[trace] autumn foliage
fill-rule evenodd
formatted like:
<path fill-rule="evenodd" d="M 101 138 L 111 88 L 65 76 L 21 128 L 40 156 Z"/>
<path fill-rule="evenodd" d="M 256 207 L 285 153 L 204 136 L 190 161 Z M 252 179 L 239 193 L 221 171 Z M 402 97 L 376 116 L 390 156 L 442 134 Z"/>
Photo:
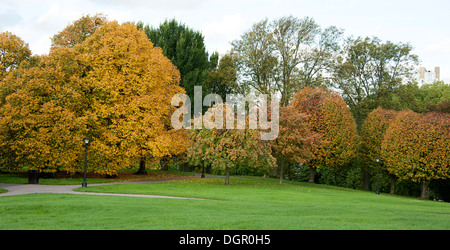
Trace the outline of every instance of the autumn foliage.
<path fill-rule="evenodd" d="M 101 14 L 97 14 L 93 16 L 87 15 L 82 17 L 66 27 L 65 29 L 61 31 L 57 34 L 53 36 L 52 41 L 52 48 L 60 47 L 64 47 L 71 48 L 78 44 L 80 44 L 84 41 L 90 36 L 99 28 L 104 24 L 107 23 L 107 18 Z"/>
<path fill-rule="evenodd" d="M 277 158 L 278 166 L 280 170 L 280 184 L 282 183 L 283 173 L 283 169 L 286 163 L 306 164 L 315 158 L 314 151 L 322 142 L 320 135 L 311 131 L 308 122 L 308 116 L 300 112 L 297 111 L 293 105 L 288 105 L 280 108 L 279 135 L 277 139 L 271 142 L 272 146 L 272 154 Z"/>
<path fill-rule="evenodd" d="M 379 107 L 371 112 L 366 119 L 362 127 L 361 134 L 361 142 L 366 162 L 371 162 L 374 166 L 376 161 L 376 157 L 380 157 L 381 153 L 381 144 L 386 131 L 391 123 L 396 117 L 396 112 L 392 110 L 386 110 Z"/>
<path fill-rule="evenodd" d="M 0 80 L 5 77 L 7 72 L 18 67 L 22 61 L 27 60 L 31 56 L 31 52 L 29 48 L 27 43 L 26 43 L 20 38 L 10 32 L 6 31 L 7 32 L 0 33 Z"/>
<path fill-rule="evenodd" d="M 21 68 L 9 73 L 0 86 L 1 99 L 0 114 L 1 112 L 0 131 L 2 154 L 2 163 L 16 169 L 23 167 L 37 168 L 45 172 L 54 172 L 60 170 L 71 172 L 80 172 L 84 155 L 82 139 L 86 136 L 90 136 L 90 171 L 114 176 L 119 169 L 127 168 L 132 162 L 150 157 L 159 158 L 184 152 L 188 143 L 188 139 L 184 132 L 171 130 L 170 117 L 174 109 L 170 103 L 172 96 L 185 91 L 179 86 L 180 77 L 178 71 L 159 49 L 150 42 L 144 32 L 137 29 L 135 25 L 129 24 L 120 25 L 115 22 L 106 22 L 89 36 L 79 40 L 82 43 L 68 42 L 69 46 L 54 46 L 48 56 L 41 56 L 32 63 L 26 63 Z"/>
<path fill-rule="evenodd" d="M 98 166 L 104 166 L 106 171 L 120 169 L 129 165 L 129 160 L 135 158 L 141 159 L 149 156 L 159 158 L 170 154 L 171 140 L 168 134 L 170 126 L 170 117 L 175 108 L 170 105 L 171 97 L 185 91 L 178 86 L 180 79 L 178 71 L 162 53 L 160 49 L 153 46 L 146 36 L 143 31 L 138 31 L 135 25 L 129 24 L 119 25 L 113 22 L 103 26 L 78 47 L 74 49 L 79 51 L 82 62 L 88 70 L 83 80 L 84 89 L 88 91 L 87 97 L 91 103 L 87 115 L 95 117 L 88 122 L 93 140 L 92 148 L 97 154 L 93 156 L 99 162 Z"/>
<path fill-rule="evenodd" d="M 401 180 L 409 180 L 423 184 L 421 197 L 425 199 L 429 182 L 438 179 L 445 179 L 450 177 L 450 138 L 450 115 L 448 114 L 434 112 L 423 114 L 419 114 L 412 111 L 402 111 L 397 116 L 387 130 L 381 146 L 382 160 L 385 164 L 388 172 L 396 176 Z"/>
<path fill-rule="evenodd" d="M 364 163 L 364 170 L 365 180 L 366 189 L 368 189 L 369 183 L 369 174 L 375 172 L 376 167 L 380 167 L 381 171 L 386 171 L 385 167 L 383 162 L 376 163 L 376 159 L 381 157 L 381 146 L 385 133 L 389 126 L 395 118 L 397 113 L 396 111 L 384 109 L 380 107 L 371 112 L 367 117 L 364 122 L 361 129 L 360 136 L 361 141 L 359 149 L 361 154 L 361 157 Z M 391 175 L 391 193 L 395 193 L 395 183 L 396 179 L 394 175 Z"/>
<path fill-rule="evenodd" d="M 311 131 L 320 135 L 324 143 L 313 150 L 315 158 L 309 162 L 311 170 L 310 182 L 314 182 L 315 169 L 322 167 L 338 167 L 350 161 L 355 155 L 357 138 L 356 123 L 348 107 L 340 95 L 334 92 L 328 91 L 322 88 L 311 88 L 307 87 L 294 95 L 292 105 L 297 111 L 308 115 L 308 121 Z"/>
<path fill-rule="evenodd" d="M 272 167 L 276 166 L 275 158 L 272 157 L 270 145 L 267 141 L 261 141 L 260 136 L 260 131 L 255 129 L 248 129 L 248 115 L 246 118 L 247 129 L 226 129 L 226 122 L 227 116 L 222 117 L 223 126 L 222 130 L 218 128 L 208 129 L 204 127 L 199 131 L 194 130 L 190 131 L 191 144 L 188 149 L 187 154 L 187 159 L 191 165 L 210 166 L 213 168 L 226 170 L 226 184 L 229 184 L 229 170 L 240 163 L 245 163 L 255 167 Z M 226 114 L 228 110 L 234 107 L 227 104 L 216 104 L 205 113 L 201 118 L 205 123 L 214 121 L 216 117 L 210 114 L 216 114 L 215 109 L 222 109 L 222 113 Z M 236 117 L 233 117 L 233 118 L 236 124 Z"/>

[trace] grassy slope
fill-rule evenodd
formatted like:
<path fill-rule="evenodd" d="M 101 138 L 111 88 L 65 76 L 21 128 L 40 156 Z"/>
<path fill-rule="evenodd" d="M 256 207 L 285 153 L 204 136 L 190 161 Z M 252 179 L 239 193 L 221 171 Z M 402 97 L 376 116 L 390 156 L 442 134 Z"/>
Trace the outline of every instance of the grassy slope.
<path fill-rule="evenodd" d="M 209 200 L 179 200 L 71 195 L 39 194 L 10 197 L 0 197 L 0 229 L 216 229 L 388 229 L 450 229 L 450 204 L 389 195 L 385 194 L 377 196 L 370 192 L 336 188 L 318 185 L 298 184 L 277 185 L 272 179 L 244 180 L 231 179 L 231 186 L 224 186 L 222 178 L 207 178 L 148 184 L 115 185 L 88 187 L 85 191 L 94 192 L 106 192 L 167 195 L 205 198 Z"/>

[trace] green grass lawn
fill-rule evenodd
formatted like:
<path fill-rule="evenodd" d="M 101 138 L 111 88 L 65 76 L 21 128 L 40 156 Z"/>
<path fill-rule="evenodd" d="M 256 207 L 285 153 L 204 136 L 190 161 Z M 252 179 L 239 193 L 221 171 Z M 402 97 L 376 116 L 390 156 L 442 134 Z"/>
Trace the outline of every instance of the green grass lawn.
<path fill-rule="evenodd" d="M 83 190 L 90 192 L 102 192 L 163 195 L 203 198 L 204 200 L 153 199 L 146 198 L 45 194 L 39 194 L 5 197 L 0 197 L 0 229 L 108 229 L 205 230 L 237 230 L 338 229 L 401 229 L 405 230 L 426 229 L 450 229 L 450 204 L 384 194 L 377 196 L 371 192 L 294 182 L 281 185 L 277 184 L 275 179 L 257 178 L 251 180 L 231 179 L 231 185 L 225 187 L 223 178 L 208 178 L 204 179 L 190 179 L 159 183 L 114 185 L 89 187 Z"/>

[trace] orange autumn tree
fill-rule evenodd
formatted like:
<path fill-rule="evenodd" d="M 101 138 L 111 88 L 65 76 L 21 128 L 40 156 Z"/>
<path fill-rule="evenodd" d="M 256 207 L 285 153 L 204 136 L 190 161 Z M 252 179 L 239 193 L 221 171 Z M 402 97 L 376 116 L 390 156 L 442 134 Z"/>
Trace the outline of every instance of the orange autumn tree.
<path fill-rule="evenodd" d="M 309 182 L 314 182 L 316 169 L 322 167 L 337 167 L 349 162 L 355 156 L 356 150 L 357 136 L 356 123 L 348 107 L 343 99 L 337 93 L 323 89 L 318 87 L 314 88 L 307 87 L 294 95 L 292 102 L 293 107 L 299 112 L 308 115 L 308 123 L 311 131 L 320 135 L 323 141 L 323 145 L 316 147 L 313 152 L 316 159 L 309 161 L 310 171 L 310 177 Z"/>
<path fill-rule="evenodd" d="M 315 158 L 314 151 L 317 146 L 321 144 L 321 137 L 319 134 L 311 132 L 308 122 L 308 116 L 297 111 L 292 104 L 281 108 L 280 107 L 279 135 L 277 139 L 272 141 L 272 153 L 277 160 L 277 164 L 280 170 L 280 184 L 282 184 L 283 174 L 283 169 L 286 163 L 291 163 L 306 164 Z"/>
<path fill-rule="evenodd" d="M 375 169 L 377 164 L 376 162 L 376 158 L 381 156 L 381 146 L 385 133 L 389 126 L 396 116 L 396 112 L 392 110 L 386 110 L 380 107 L 371 112 L 365 120 L 362 126 L 361 133 L 361 141 L 360 148 L 364 162 L 366 163 L 365 168 L 365 181 L 368 187 L 368 173 L 369 169 Z M 391 174 L 391 193 L 394 193 L 395 189 L 395 176 Z M 380 165 L 382 171 L 386 171 L 381 161 Z"/>
<path fill-rule="evenodd" d="M 450 115 L 448 114 L 434 112 L 423 114 L 419 114 L 409 110 L 400 112 L 387 130 L 381 146 L 382 159 L 389 173 L 394 175 L 401 180 L 411 180 L 422 184 L 421 198 L 425 199 L 430 181 L 438 179 L 446 179 L 450 178 L 450 139 Z"/>

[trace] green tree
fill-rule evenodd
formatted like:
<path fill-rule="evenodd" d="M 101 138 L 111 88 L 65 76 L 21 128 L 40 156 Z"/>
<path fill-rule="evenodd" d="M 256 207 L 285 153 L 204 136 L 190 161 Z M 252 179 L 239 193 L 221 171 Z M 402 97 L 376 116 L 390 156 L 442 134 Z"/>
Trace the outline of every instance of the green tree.
<path fill-rule="evenodd" d="M 237 59 L 232 53 L 228 53 L 222 56 L 219 62 L 219 55 L 214 52 L 210 59 L 211 65 L 207 75 L 206 86 L 207 84 L 207 93 L 219 94 L 224 102 L 227 94 L 240 93 L 238 89 L 237 82 Z"/>
<path fill-rule="evenodd" d="M 249 89 L 258 93 L 273 95 L 277 93 L 281 95 L 281 106 L 288 105 L 294 93 L 306 86 L 319 86 L 328 85 L 329 78 L 325 74 L 333 69 L 334 62 L 339 46 L 339 40 L 343 31 L 333 26 L 323 29 L 311 18 L 307 17 L 301 19 L 291 16 L 287 16 L 270 21 L 266 19 L 254 24 L 249 31 L 245 32 L 239 40 L 234 41 L 232 51 L 238 56 L 239 64 L 238 68 L 240 84 L 245 86 Z"/>
<path fill-rule="evenodd" d="M 323 30 L 312 18 L 308 17 L 301 19 L 291 16 L 275 19 L 272 24 L 274 42 L 279 63 L 278 70 L 278 88 L 282 95 L 281 102 L 283 106 L 289 104 L 291 98 L 296 91 L 304 87 L 324 86 L 328 85 L 328 78 L 324 75 L 332 69 L 333 62 L 339 48 L 339 41 L 343 31 L 333 26 L 331 26 Z"/>
<path fill-rule="evenodd" d="M 271 96 L 276 93 L 276 67 L 278 63 L 278 60 L 275 54 L 275 46 L 273 38 L 273 34 L 270 29 L 270 24 L 268 19 L 263 20 L 254 24 L 251 29 L 243 34 L 240 39 L 232 42 L 232 52 L 237 58 L 238 62 L 239 84 L 243 86 L 241 88 L 244 96 L 251 91 L 261 94 L 266 94 Z"/>
<path fill-rule="evenodd" d="M 424 84 L 420 85 L 416 82 L 409 82 L 400 86 L 399 87 L 392 96 L 393 97 L 390 101 L 389 106 L 394 110 L 411 110 L 418 113 L 424 113 L 432 111 L 437 111 L 441 110 L 440 106 L 444 107 L 446 102 L 450 101 L 450 85 L 445 83 L 442 81 L 438 81 L 428 84 Z"/>
<path fill-rule="evenodd" d="M 204 38 L 201 32 L 193 30 L 184 24 L 180 23 L 174 19 L 164 21 L 159 27 L 155 28 L 147 26 L 143 27 L 149 39 L 154 45 L 161 48 L 165 56 L 170 59 L 173 64 L 177 67 L 180 72 L 181 78 L 180 86 L 184 88 L 191 100 L 194 100 L 194 86 L 202 86 L 204 94 L 206 93 L 207 89 L 206 83 L 207 73 L 210 66 L 209 57 L 204 44 Z M 143 26 L 143 24 L 138 25 Z"/>
<path fill-rule="evenodd" d="M 372 110 L 380 106 L 386 109 L 391 109 L 393 104 L 392 100 L 396 98 L 395 94 L 401 85 L 413 80 L 414 67 L 418 61 L 418 57 L 412 53 L 412 45 L 400 43 L 396 44 L 389 41 L 383 43 L 379 38 L 363 38 L 359 37 L 356 39 L 348 38 L 341 52 L 341 56 L 338 61 L 334 75 L 334 84 L 342 93 L 344 99 L 351 109 L 359 128 L 360 129 L 365 118 Z"/>

